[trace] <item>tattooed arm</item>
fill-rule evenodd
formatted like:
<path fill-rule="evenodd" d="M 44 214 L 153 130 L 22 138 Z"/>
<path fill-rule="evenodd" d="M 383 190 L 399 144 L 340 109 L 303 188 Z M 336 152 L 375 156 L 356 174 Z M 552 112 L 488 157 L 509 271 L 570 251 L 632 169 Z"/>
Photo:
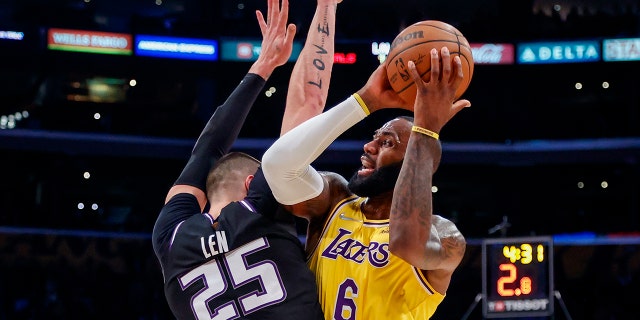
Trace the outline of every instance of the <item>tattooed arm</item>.
<path fill-rule="evenodd" d="M 318 0 L 314 16 L 309 29 L 305 44 L 293 68 L 286 99 L 286 106 L 281 129 L 281 135 L 287 132 L 299 124 L 322 112 L 325 106 L 328 94 L 330 80 L 334 59 L 335 27 L 337 4 L 343 0 Z"/>
<path fill-rule="evenodd" d="M 432 131 L 435 135 L 416 132 L 412 130 L 406 151 L 403 164 L 394 192 L 390 220 L 390 248 L 391 252 L 426 272 L 429 282 L 440 292 L 445 292 L 453 272 L 462 260 L 466 245 L 465 239 L 453 223 L 441 217 L 433 215 L 433 202 L 431 190 L 433 183 L 433 178 L 441 159 L 442 149 L 437 135 L 445 124 L 458 112 L 471 104 L 466 100 L 460 100 L 454 103 L 454 94 L 462 79 L 461 62 L 457 56 L 452 60 L 448 51 L 445 47 L 441 52 L 442 68 L 438 51 L 434 49 L 431 53 L 431 77 L 427 83 L 421 79 L 412 61 L 408 65 L 418 90 L 417 98 L 414 107 L 414 125 Z"/>

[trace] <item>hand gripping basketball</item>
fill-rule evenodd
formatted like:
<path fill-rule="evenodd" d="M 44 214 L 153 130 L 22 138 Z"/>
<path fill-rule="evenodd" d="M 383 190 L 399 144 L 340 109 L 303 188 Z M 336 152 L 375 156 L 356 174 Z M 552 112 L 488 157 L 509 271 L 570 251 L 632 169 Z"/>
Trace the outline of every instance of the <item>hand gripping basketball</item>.
<path fill-rule="evenodd" d="M 430 77 L 431 64 L 430 57 L 430 51 L 434 48 L 439 51 L 443 47 L 447 47 L 452 57 L 460 56 L 464 75 L 464 79 L 456 91 L 455 100 L 459 99 L 469 86 L 473 75 L 474 67 L 474 62 L 471 48 L 467 40 L 458 29 L 444 22 L 433 20 L 427 20 L 418 22 L 402 30 L 392 42 L 390 51 L 386 61 L 387 75 L 391 86 L 405 102 L 414 103 L 416 96 L 416 88 L 407 66 L 408 61 L 413 61 L 422 79 L 428 81 Z"/>

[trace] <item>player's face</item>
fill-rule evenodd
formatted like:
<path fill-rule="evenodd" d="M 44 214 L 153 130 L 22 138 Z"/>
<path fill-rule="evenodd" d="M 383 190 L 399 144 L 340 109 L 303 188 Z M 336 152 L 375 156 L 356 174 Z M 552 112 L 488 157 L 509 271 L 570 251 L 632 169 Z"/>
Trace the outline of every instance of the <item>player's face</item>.
<path fill-rule="evenodd" d="M 396 163 L 381 167 L 375 170 L 369 176 L 360 176 L 356 171 L 349 181 L 348 188 L 354 193 L 360 196 L 367 197 L 373 197 L 393 190 L 401 169 L 402 162 Z"/>
<path fill-rule="evenodd" d="M 361 196 L 374 196 L 388 191 L 392 191 L 398 178 L 410 134 L 411 123 L 405 119 L 397 118 L 388 122 L 375 132 L 373 140 L 364 145 L 364 153 L 361 157 L 362 167 L 354 174 L 349 183 L 349 187 L 351 191 Z"/>

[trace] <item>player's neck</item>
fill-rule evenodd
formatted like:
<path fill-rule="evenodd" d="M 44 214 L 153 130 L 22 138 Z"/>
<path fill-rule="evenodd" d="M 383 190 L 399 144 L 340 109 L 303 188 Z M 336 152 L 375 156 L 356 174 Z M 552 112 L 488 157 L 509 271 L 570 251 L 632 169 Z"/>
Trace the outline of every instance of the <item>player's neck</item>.
<path fill-rule="evenodd" d="M 393 191 L 376 196 L 372 197 L 368 197 L 361 205 L 361 209 L 366 218 L 372 220 L 382 220 L 389 219 L 390 215 L 392 195 Z"/>
<path fill-rule="evenodd" d="M 211 203 L 210 206 L 209 211 L 207 212 L 215 221 L 219 216 L 220 214 L 222 209 L 230 203 L 228 202 L 214 202 L 216 203 Z"/>

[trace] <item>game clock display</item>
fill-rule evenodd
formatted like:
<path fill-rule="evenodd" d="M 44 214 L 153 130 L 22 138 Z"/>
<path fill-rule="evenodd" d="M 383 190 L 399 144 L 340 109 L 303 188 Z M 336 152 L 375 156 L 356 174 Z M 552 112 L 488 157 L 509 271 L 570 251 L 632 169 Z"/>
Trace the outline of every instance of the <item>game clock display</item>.
<path fill-rule="evenodd" d="M 482 243 L 483 275 L 483 315 L 490 318 L 550 316 L 553 312 L 553 242 L 551 237 L 525 237 L 517 238 L 484 239 Z"/>

